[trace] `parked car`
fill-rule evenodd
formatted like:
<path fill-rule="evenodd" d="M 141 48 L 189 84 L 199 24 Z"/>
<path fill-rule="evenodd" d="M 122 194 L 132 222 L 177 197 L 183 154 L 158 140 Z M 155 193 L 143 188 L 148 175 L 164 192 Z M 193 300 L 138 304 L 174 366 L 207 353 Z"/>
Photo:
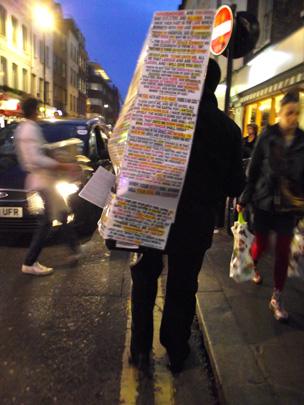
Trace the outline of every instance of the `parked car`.
<path fill-rule="evenodd" d="M 77 230 L 82 234 L 93 233 L 102 210 L 78 196 L 79 191 L 88 180 L 96 169 L 101 165 L 111 171 L 111 166 L 107 146 L 107 140 L 98 119 L 75 119 L 73 120 L 43 120 L 38 122 L 49 145 L 58 145 L 64 149 L 73 147 L 77 149 L 77 159 L 83 168 L 83 174 L 81 182 L 70 182 L 65 179 L 58 179 L 56 186 L 57 191 L 68 203 L 71 209 L 69 220 L 73 222 Z M 0 233 L 23 232 L 31 232 L 36 228 L 38 216 L 44 208 L 41 198 L 37 192 L 28 193 L 24 186 L 26 174 L 18 164 L 14 144 L 14 134 L 17 124 L 12 124 L 0 130 Z M 60 227 L 60 222 L 53 220 L 53 231 Z"/>

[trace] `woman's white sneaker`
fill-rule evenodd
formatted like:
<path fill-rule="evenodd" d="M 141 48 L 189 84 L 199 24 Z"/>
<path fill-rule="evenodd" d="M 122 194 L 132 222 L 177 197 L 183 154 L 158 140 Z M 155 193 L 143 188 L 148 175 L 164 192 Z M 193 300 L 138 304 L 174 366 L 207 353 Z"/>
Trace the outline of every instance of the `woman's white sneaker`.
<path fill-rule="evenodd" d="M 31 266 L 22 265 L 21 271 L 25 274 L 37 275 L 38 276 L 43 276 L 51 274 L 54 270 L 53 268 L 50 268 L 42 265 L 38 262 L 36 262 Z"/>

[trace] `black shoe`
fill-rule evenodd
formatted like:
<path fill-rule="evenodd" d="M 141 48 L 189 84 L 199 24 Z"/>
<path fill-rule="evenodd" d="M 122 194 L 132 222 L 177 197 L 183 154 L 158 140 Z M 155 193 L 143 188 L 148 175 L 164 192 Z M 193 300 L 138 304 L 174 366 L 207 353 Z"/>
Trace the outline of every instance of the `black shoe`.
<path fill-rule="evenodd" d="M 176 362 L 175 361 L 171 361 L 167 364 L 167 368 L 173 373 L 171 374 L 178 374 L 182 372 L 184 367 L 184 361 L 180 361 Z"/>
<path fill-rule="evenodd" d="M 185 350 L 177 355 L 173 356 L 172 353 L 168 352 L 169 362 L 168 367 L 170 371 L 174 374 L 177 374 L 183 371 L 185 362 L 190 353 L 190 347 L 187 345 L 185 348 Z"/>
<path fill-rule="evenodd" d="M 150 353 L 148 352 L 138 353 L 130 352 L 129 359 L 129 364 L 130 364 L 141 370 L 145 370 L 149 368 L 150 364 Z"/>

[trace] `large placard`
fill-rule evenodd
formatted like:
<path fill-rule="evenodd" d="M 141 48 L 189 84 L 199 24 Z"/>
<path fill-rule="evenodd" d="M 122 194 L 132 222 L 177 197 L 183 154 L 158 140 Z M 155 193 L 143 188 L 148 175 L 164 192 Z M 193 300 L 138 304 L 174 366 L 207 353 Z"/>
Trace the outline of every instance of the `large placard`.
<path fill-rule="evenodd" d="M 110 155 L 115 167 L 117 178 L 117 189 L 102 217 L 100 229 L 104 238 L 109 238 L 126 243 L 137 244 L 159 249 L 164 249 L 169 231 L 174 218 L 184 181 L 189 159 L 199 103 L 208 62 L 214 10 L 183 10 L 172 12 L 159 12 L 155 13 L 147 38 L 137 65 L 127 97 L 109 144 Z"/>

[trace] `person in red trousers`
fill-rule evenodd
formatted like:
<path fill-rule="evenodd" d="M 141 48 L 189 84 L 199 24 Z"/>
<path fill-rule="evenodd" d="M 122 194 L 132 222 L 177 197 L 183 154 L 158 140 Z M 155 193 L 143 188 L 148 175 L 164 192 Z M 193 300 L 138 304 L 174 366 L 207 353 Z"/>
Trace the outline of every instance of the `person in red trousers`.
<path fill-rule="evenodd" d="M 293 235 L 293 231 L 298 214 L 304 207 L 304 133 L 298 126 L 300 107 L 298 94 L 294 92 L 289 92 L 281 100 L 278 123 L 272 126 L 268 126 L 259 138 L 254 150 L 248 172 L 248 181 L 237 206 L 238 211 L 244 210 L 247 205 L 251 204 L 254 214 L 253 227 L 255 235 L 255 240 L 251 249 L 251 253 L 256 266 L 256 271 L 252 281 L 257 284 L 261 284 L 263 280 L 257 266 L 262 253 L 267 249 L 270 231 L 274 231 L 276 235 L 274 273 L 274 287 L 269 306 L 277 320 L 284 321 L 288 320 L 288 313 L 283 306 L 282 295 L 286 279 L 289 259 L 290 245 Z"/>

